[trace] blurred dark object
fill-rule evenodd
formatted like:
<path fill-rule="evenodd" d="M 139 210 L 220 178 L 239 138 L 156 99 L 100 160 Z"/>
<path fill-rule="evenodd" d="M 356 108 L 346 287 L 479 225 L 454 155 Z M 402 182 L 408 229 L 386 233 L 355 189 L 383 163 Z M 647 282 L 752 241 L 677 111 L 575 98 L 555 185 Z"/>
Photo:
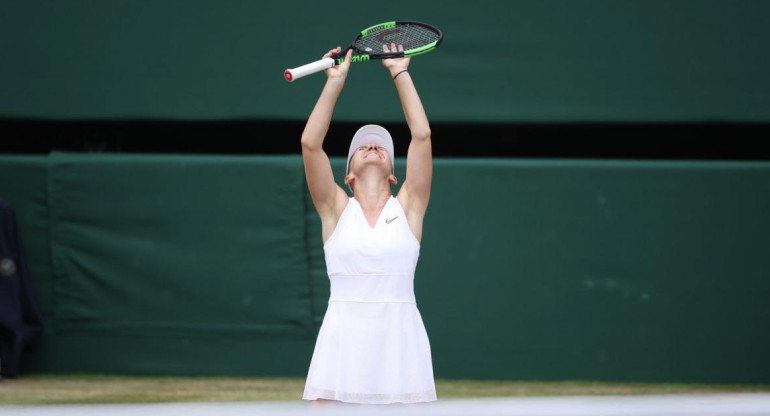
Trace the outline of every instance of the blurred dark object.
<path fill-rule="evenodd" d="M 608 122 L 582 123 L 464 123 L 432 122 L 433 156 L 439 158 L 533 158 L 663 160 L 770 160 L 770 148 L 767 143 L 770 132 L 770 123 L 704 122 L 672 123 L 615 123 Z M 246 155 L 301 154 L 300 138 L 305 125 L 305 121 L 230 120 L 216 121 L 146 120 L 58 120 L 10 119 L 0 117 L 0 154 L 47 154 L 53 151 L 103 153 L 242 154 Z M 363 122 L 334 122 L 324 143 L 324 150 L 331 156 L 346 156 L 351 138 Z M 394 137 L 397 157 L 405 157 L 409 145 L 409 130 L 404 122 L 389 123 L 373 120 L 389 130 Z"/>
<path fill-rule="evenodd" d="M 18 226 L 13 208 L 6 200 L 0 199 L 0 362 L 2 366 L 0 372 L 2 376 L 13 377 L 17 375 L 23 354 L 32 341 L 37 338 L 42 330 L 42 321 L 26 262 L 24 258 L 18 231 Z"/>

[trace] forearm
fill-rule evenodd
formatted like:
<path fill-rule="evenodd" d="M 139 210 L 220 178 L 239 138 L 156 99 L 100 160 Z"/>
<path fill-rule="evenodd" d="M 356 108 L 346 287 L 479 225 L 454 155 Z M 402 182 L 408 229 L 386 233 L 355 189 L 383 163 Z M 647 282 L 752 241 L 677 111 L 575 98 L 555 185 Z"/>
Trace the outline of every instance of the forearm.
<path fill-rule="evenodd" d="M 317 149 L 321 147 L 329 127 L 335 106 L 344 85 L 344 79 L 334 78 L 329 78 L 326 83 L 309 117 L 302 135 L 302 146 L 308 149 Z"/>
<path fill-rule="evenodd" d="M 396 86 L 408 126 L 411 132 L 413 139 L 429 139 L 431 134 L 428 120 L 415 86 L 408 71 L 405 71 L 399 74 L 400 71 L 396 71 L 390 75 L 392 77 L 398 74 L 394 81 Z"/>

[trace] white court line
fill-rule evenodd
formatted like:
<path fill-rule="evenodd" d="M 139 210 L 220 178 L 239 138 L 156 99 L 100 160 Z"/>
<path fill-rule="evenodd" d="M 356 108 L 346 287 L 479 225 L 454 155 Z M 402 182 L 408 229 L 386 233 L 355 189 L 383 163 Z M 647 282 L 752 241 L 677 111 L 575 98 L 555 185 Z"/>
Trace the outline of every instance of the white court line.
<path fill-rule="evenodd" d="M 683 395 L 613 396 L 529 397 L 523 398 L 455 399 L 440 399 L 436 402 L 412 405 L 353 405 L 330 403 L 320 406 L 312 406 L 306 401 L 276 402 L 132 404 L 75 405 L 42 405 L 0 406 L 0 416 L 137 416 L 141 415 L 166 416 L 229 416 L 278 415 L 285 416 L 308 415 L 381 415 L 490 416 L 610 416 L 747 416 L 770 415 L 770 393 L 755 394 L 705 394 Z"/>

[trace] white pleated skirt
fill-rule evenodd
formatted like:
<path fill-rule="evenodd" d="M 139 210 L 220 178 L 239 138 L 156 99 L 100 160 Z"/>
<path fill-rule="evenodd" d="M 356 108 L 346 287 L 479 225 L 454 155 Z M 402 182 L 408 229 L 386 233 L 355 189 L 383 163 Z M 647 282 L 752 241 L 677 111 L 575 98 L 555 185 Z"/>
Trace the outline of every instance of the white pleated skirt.
<path fill-rule="evenodd" d="M 435 401 L 436 397 L 429 340 L 420 314 L 414 302 L 363 302 L 330 300 L 316 343 L 307 378 L 303 399 L 309 400 L 322 399 L 368 404 L 411 403 Z"/>

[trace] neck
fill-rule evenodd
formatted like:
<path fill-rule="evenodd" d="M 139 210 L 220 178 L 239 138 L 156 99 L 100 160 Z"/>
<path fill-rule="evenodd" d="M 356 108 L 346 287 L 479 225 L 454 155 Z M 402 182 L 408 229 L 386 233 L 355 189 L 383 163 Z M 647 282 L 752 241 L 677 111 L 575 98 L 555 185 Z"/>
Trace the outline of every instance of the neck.
<path fill-rule="evenodd" d="M 373 209 L 383 206 L 392 195 L 389 181 L 385 178 L 379 178 L 381 179 L 367 180 L 357 180 L 354 185 L 353 195 L 362 207 Z"/>

